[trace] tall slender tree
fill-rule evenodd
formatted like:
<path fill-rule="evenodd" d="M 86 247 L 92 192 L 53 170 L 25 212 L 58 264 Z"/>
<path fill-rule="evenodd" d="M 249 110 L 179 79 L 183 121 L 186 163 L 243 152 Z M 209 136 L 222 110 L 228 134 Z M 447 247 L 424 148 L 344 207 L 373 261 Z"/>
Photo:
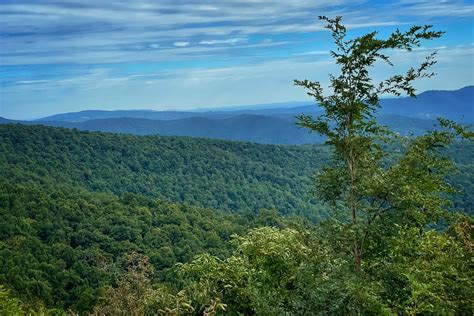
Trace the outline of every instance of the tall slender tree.
<path fill-rule="evenodd" d="M 376 31 L 351 39 L 347 39 L 347 29 L 341 22 L 341 17 L 330 18 L 321 15 L 320 19 L 327 23 L 326 28 L 330 30 L 336 47 L 330 54 L 340 69 L 339 75 L 330 75 L 330 94 L 326 94 L 320 82 L 305 80 L 295 80 L 296 85 L 304 87 L 324 111 L 322 115 L 314 118 L 305 114 L 299 117 L 299 125 L 325 136 L 334 149 L 334 163 L 322 169 L 316 178 L 318 198 L 331 205 L 332 209 L 346 215 L 339 223 L 343 225 L 350 241 L 355 269 L 360 271 L 369 238 L 383 231 L 388 232 L 394 225 L 385 225 L 389 218 L 391 223 L 423 226 L 440 219 L 447 202 L 443 195 L 451 189 L 443 179 L 452 167 L 447 160 L 436 154 L 436 148 L 447 144 L 464 130 L 452 122 L 440 120 L 445 129 L 430 133 L 422 137 L 404 140 L 377 123 L 376 117 L 381 95 L 407 95 L 415 98 L 414 80 L 435 76 L 429 69 L 436 63 L 435 52 L 430 54 L 416 67 L 409 68 L 404 74 L 397 74 L 375 83 L 369 71 L 381 61 L 393 66 L 389 53 L 398 50 L 409 52 L 420 45 L 423 40 L 431 40 L 441 37 L 443 32 L 433 31 L 431 25 L 414 26 L 404 32 L 397 30 L 385 39 L 379 39 Z M 389 158 L 384 143 L 397 139 L 406 146 L 397 159 Z"/>

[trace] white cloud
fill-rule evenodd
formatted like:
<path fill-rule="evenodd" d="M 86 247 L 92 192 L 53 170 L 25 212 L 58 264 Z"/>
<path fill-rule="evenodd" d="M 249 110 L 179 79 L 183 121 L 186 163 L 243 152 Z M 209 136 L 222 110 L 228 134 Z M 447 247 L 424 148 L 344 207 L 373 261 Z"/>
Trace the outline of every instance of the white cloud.
<path fill-rule="evenodd" d="M 403 10 L 407 11 L 410 10 L 413 15 L 432 17 L 471 17 L 474 13 L 474 5 L 472 0 L 465 1 L 459 0 L 456 1 L 450 0 L 400 0 L 393 5 L 398 9 L 396 10 Z"/>
<path fill-rule="evenodd" d="M 190 43 L 191 42 L 179 41 L 178 42 L 174 42 L 173 45 L 177 47 L 185 47 L 189 45 Z"/>
<path fill-rule="evenodd" d="M 303 56 L 320 55 L 329 55 L 329 51 L 323 50 L 320 50 L 316 51 L 310 51 L 299 53 L 295 53 L 294 56 Z"/>
<path fill-rule="evenodd" d="M 48 82 L 48 80 L 22 80 L 14 82 L 17 84 L 25 84 L 29 85 L 34 84 L 40 84 Z"/>
<path fill-rule="evenodd" d="M 223 44 L 227 44 L 234 45 L 240 43 L 245 42 L 249 39 L 245 38 L 228 38 L 230 39 L 216 40 L 204 40 L 200 42 L 199 43 L 199 44 L 204 45 L 210 45 Z"/>

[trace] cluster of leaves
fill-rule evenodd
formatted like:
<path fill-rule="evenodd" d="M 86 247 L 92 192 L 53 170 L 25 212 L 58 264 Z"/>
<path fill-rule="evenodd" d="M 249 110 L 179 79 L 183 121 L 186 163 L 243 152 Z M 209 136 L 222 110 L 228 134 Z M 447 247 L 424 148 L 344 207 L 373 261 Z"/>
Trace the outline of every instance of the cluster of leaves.
<path fill-rule="evenodd" d="M 20 315 L 23 311 L 22 306 L 22 302 L 18 299 L 10 296 L 10 291 L 6 289 L 3 285 L 0 285 L 0 314 L 3 315 Z"/>
<path fill-rule="evenodd" d="M 387 51 L 392 50 L 410 51 L 421 45 L 421 41 L 439 38 L 444 32 L 433 31 L 431 26 L 414 26 L 404 32 L 397 30 L 385 39 L 377 38 L 377 31 L 351 39 L 347 39 L 347 29 L 341 22 L 341 17 L 332 19 L 322 16 L 321 20 L 327 22 L 326 28 L 330 30 L 337 49 L 330 52 L 340 70 L 338 76 L 330 75 L 330 94 L 323 89 L 320 82 L 295 80 L 295 84 L 304 87 L 323 109 L 323 113 L 315 118 L 304 114 L 300 118 L 300 125 L 327 137 L 327 142 L 334 150 L 333 161 L 317 175 L 318 198 L 344 217 L 339 221 L 351 235 L 355 268 L 360 271 L 365 252 L 368 238 L 387 233 L 379 227 L 394 223 L 412 226 L 424 226 L 435 223 L 441 219 L 448 204 L 445 194 L 452 193 L 451 186 L 444 180 L 453 168 L 449 161 L 439 155 L 438 148 L 445 147 L 458 137 L 469 139 L 473 137 L 473 133 L 459 125 L 443 119 L 439 120 L 442 130 L 435 130 L 416 138 L 409 138 L 402 144 L 403 154 L 398 158 L 389 157 L 387 150 L 382 144 L 394 143 L 400 137 L 376 122 L 377 110 L 380 106 L 380 96 L 390 94 L 397 96 L 404 94 L 415 98 L 414 80 L 422 78 L 430 78 L 435 74 L 428 70 L 436 63 L 435 53 L 429 55 L 417 68 L 412 67 L 404 74 L 394 75 L 376 84 L 368 71 L 379 61 L 393 65 Z"/>
<path fill-rule="evenodd" d="M 321 314 L 408 314 L 413 315 L 426 313 L 449 314 L 472 314 L 474 303 L 471 293 L 474 289 L 474 275 L 470 261 L 472 242 L 464 240 L 461 233 L 455 229 L 445 233 L 398 227 L 398 234 L 388 238 L 387 254 L 365 260 L 363 273 L 354 273 L 352 259 L 350 251 L 345 253 L 340 250 L 340 240 L 327 240 L 336 232 L 329 222 L 314 231 L 299 229 L 260 228 L 252 230 L 246 236 L 235 238 L 236 249 L 232 255 L 224 260 L 207 254 L 199 255 L 192 262 L 179 266 L 179 272 L 195 311 L 202 311 L 215 300 L 225 303 L 231 314 L 288 315 Z M 461 221 L 453 227 L 463 226 Z"/>
<path fill-rule="evenodd" d="M 266 227 L 253 230 L 245 237 L 236 237 L 233 241 L 236 247 L 233 255 L 223 260 L 208 254 L 199 255 L 192 262 L 182 265 L 178 268 L 181 279 L 185 284 L 186 293 L 189 293 L 197 311 L 202 311 L 210 301 L 217 300 L 224 302 L 229 311 L 238 312 L 244 314 L 279 315 L 291 311 L 295 313 L 302 314 L 315 310 L 315 295 L 320 285 L 312 275 L 321 276 L 323 266 L 339 264 L 328 259 L 335 258 L 314 239 L 314 235 L 294 229 L 281 229 Z"/>

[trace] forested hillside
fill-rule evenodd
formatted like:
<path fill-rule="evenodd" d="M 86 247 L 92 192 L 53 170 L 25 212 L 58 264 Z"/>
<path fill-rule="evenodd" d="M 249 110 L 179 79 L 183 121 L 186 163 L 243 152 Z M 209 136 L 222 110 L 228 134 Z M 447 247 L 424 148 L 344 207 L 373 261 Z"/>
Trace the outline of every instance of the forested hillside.
<path fill-rule="evenodd" d="M 250 228 L 269 225 L 282 227 L 286 225 L 276 210 L 263 210 L 264 207 L 277 209 L 282 213 L 308 213 L 309 195 L 311 167 L 326 156 L 325 149 L 309 150 L 302 147 L 268 146 L 184 138 L 144 137 L 82 132 L 72 130 L 38 126 L 6 125 L 0 127 L 0 185 L 0 284 L 4 284 L 14 291 L 14 295 L 29 303 L 36 310 L 41 307 L 90 311 L 99 301 L 106 286 L 117 282 L 117 276 L 122 274 L 127 255 L 133 252 L 145 254 L 155 269 L 154 282 L 174 282 L 175 278 L 171 269 L 176 263 L 190 261 L 196 254 L 207 252 L 222 257 L 229 255 L 232 248 L 228 242 L 233 234 L 245 234 Z M 201 208 L 197 205 L 212 206 L 227 213 Z M 172 203 L 168 200 L 185 202 L 196 206 Z M 305 164 L 304 169 L 298 170 L 296 163 Z"/>
<path fill-rule="evenodd" d="M 249 143 L 175 137 L 146 136 L 142 137 L 101 133 L 81 132 L 73 130 L 40 126 L 4 125 L 0 127 L 0 165 L 2 169 L 1 179 L 20 181 L 36 181 L 81 186 L 93 191 L 121 195 L 128 192 L 225 211 L 257 211 L 262 208 L 275 209 L 282 214 L 303 214 L 313 218 L 318 205 L 312 194 L 313 188 L 312 176 L 316 170 L 330 159 L 330 150 L 326 146 L 318 145 L 296 146 L 262 145 Z M 464 191 L 455 197 L 456 207 L 470 213 L 474 209 L 472 198 L 474 176 L 471 168 L 474 161 L 472 144 L 459 144 L 452 145 L 451 151 L 462 172 L 452 178 L 452 182 Z"/>
<path fill-rule="evenodd" d="M 15 295 L 36 308 L 43 306 L 50 308 L 71 309 L 78 311 L 91 310 L 99 300 L 103 286 L 116 282 L 116 275 L 122 273 L 123 256 L 134 251 L 146 254 L 157 270 L 156 281 L 170 279 L 168 271 L 175 263 L 188 261 L 196 254 L 207 251 L 223 257 L 229 250 L 228 240 L 232 234 L 245 232 L 249 226 L 249 219 L 242 216 L 226 215 L 208 210 L 153 200 L 145 197 L 128 194 L 120 198 L 109 194 L 93 193 L 63 184 L 55 187 L 26 181 L 22 183 L 2 180 L 0 194 L 0 282 L 13 290 Z M 257 221 L 254 217 L 252 225 Z"/>
<path fill-rule="evenodd" d="M 281 227 L 289 226 L 288 221 L 281 219 L 276 211 L 265 211 L 260 208 L 273 208 L 284 214 L 303 214 L 314 219 L 317 203 L 310 203 L 313 170 L 329 158 L 329 150 L 323 146 L 275 146 L 211 140 L 170 137 L 142 137 L 88 132 L 40 126 L 6 125 L 0 127 L 1 168 L 0 213 L 2 223 L 0 233 L 0 283 L 8 285 L 18 297 L 34 306 L 87 311 L 98 303 L 106 285 L 113 284 L 121 273 L 127 254 L 135 251 L 146 255 L 156 271 L 153 278 L 154 282 L 174 282 L 172 266 L 178 262 L 188 262 L 195 255 L 204 251 L 222 258 L 229 255 L 232 248 L 228 242 L 232 234 L 242 235 L 251 228 L 267 225 Z M 456 204 L 468 212 L 472 209 L 473 170 L 474 152 L 470 144 L 457 144 L 449 150 L 459 163 L 462 172 L 453 178 L 463 188 L 470 191 L 457 197 Z M 156 200 L 156 197 L 233 212 L 232 215 L 192 206 Z"/>
<path fill-rule="evenodd" d="M 214 140 L 156 136 L 142 137 L 100 133 L 80 132 L 76 130 L 40 126 L 4 125 L 0 128 L 2 179 L 21 181 L 35 180 L 43 182 L 71 184 L 99 192 L 107 192 L 119 195 L 129 192 L 226 211 L 257 211 L 262 208 L 277 208 L 282 214 L 305 212 L 312 213 L 315 206 L 311 202 L 312 174 L 318 166 L 329 158 L 328 149 L 322 146 L 276 146 Z"/>

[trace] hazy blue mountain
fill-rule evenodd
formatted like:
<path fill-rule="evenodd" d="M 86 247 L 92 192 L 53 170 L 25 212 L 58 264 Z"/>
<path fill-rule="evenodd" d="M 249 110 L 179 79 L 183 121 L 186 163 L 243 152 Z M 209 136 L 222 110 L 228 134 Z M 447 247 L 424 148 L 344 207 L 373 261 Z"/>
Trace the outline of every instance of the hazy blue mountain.
<path fill-rule="evenodd" d="M 59 114 L 34 121 L 17 121 L 0 118 L 0 124 L 12 123 L 35 124 L 72 128 L 83 130 L 100 131 L 141 135 L 151 135 L 155 134 L 238 140 L 272 144 L 300 144 L 322 142 L 321 137 L 297 126 L 295 116 L 303 113 L 315 115 L 321 110 L 315 105 L 298 102 L 276 104 L 274 108 L 264 108 L 266 105 L 257 105 L 252 108 L 237 109 L 222 111 L 168 111 L 134 110 L 105 111 L 95 110 Z M 434 117 L 441 116 L 463 122 L 474 122 L 473 103 L 474 97 L 474 85 L 455 91 L 429 91 L 420 94 L 417 99 L 403 98 L 382 100 L 382 106 L 379 122 L 402 134 L 412 133 L 419 134 L 432 129 L 436 123 Z M 291 104 L 300 105 L 290 108 Z"/>
<path fill-rule="evenodd" d="M 58 114 L 35 120 L 40 122 L 50 121 L 73 122 L 82 122 L 90 120 L 117 118 L 127 117 L 130 118 L 139 118 L 163 120 L 177 119 L 191 117 L 197 115 L 192 112 L 168 111 L 138 110 L 116 110 L 112 111 L 100 110 L 86 110 L 84 111 Z"/>
<path fill-rule="evenodd" d="M 3 117 L 0 117 L 0 124 L 3 124 L 14 123 L 17 121 L 13 120 L 10 120 Z"/>
<path fill-rule="evenodd" d="M 255 115 L 278 116 L 297 115 L 303 113 L 315 114 L 321 110 L 318 107 L 310 102 L 289 102 L 283 103 L 257 105 L 238 107 L 213 109 L 208 111 L 201 109 L 194 111 L 164 111 L 142 110 L 118 110 L 114 111 L 92 110 L 52 115 L 36 121 L 49 121 L 82 122 L 90 120 L 127 117 L 132 118 L 140 118 L 156 120 L 175 120 L 196 117 L 201 117 L 215 119 L 223 119 L 245 114 Z M 435 118 L 439 116 L 466 122 L 474 122 L 474 86 L 467 87 L 453 91 L 429 91 L 421 93 L 416 99 L 412 98 L 406 98 L 384 99 L 381 101 L 382 107 L 380 111 L 383 114 L 393 114 L 421 118 Z"/>
<path fill-rule="evenodd" d="M 264 110 L 285 109 L 304 106 L 312 104 L 312 101 L 291 101 L 287 102 L 270 103 L 262 104 L 258 104 L 239 106 L 216 107 L 210 108 L 199 108 L 192 111 L 201 112 L 214 112 L 218 111 L 219 112 L 235 111 L 258 110 Z"/>
<path fill-rule="evenodd" d="M 464 122 L 474 123 L 474 86 L 469 86 L 458 90 L 452 91 L 427 91 L 420 94 L 415 98 L 386 99 L 382 101 L 382 113 L 388 113 L 423 118 L 435 118 L 439 116 Z"/>
<path fill-rule="evenodd" d="M 172 120 L 195 117 L 222 118 L 226 118 L 243 114 L 266 115 L 295 113 L 300 110 L 304 111 L 317 109 L 311 102 L 305 102 L 295 101 L 293 102 L 276 103 L 229 107 L 222 107 L 210 109 L 204 108 L 186 111 L 156 111 L 148 109 L 138 110 L 114 110 L 110 111 L 104 110 L 86 110 L 77 112 L 61 113 L 38 119 L 35 121 L 54 121 L 77 122 L 83 122 L 88 120 L 99 119 L 128 117 L 131 118 L 141 118 L 159 120 Z"/>
<path fill-rule="evenodd" d="M 296 120 L 292 116 L 282 117 L 265 116 L 257 115 L 243 114 L 227 118 L 221 118 L 215 119 L 203 117 L 194 117 L 175 120 L 156 120 L 137 118 L 115 118 L 91 120 L 80 122 L 69 122 L 51 121 L 35 122 L 37 124 L 60 127 L 75 128 L 83 130 L 135 134 L 136 135 L 152 135 L 156 134 L 163 135 L 188 136 L 196 137 L 248 141 L 260 143 L 275 144 L 299 144 L 320 142 L 322 139 L 318 135 L 309 133 L 306 129 L 301 128 L 295 125 Z M 27 122 L 27 124 L 32 124 L 33 122 Z"/>
<path fill-rule="evenodd" d="M 319 110 L 317 106 L 306 103 L 305 106 L 290 107 L 282 108 L 260 109 L 229 110 L 215 111 L 164 111 L 142 110 L 118 110 L 114 111 L 96 110 L 88 110 L 77 112 L 63 113 L 50 116 L 36 120 L 36 122 L 82 122 L 99 119 L 120 118 L 139 118 L 155 120 L 173 120 L 197 117 L 216 119 L 224 119 L 241 115 L 283 115 L 290 114 L 294 115 L 304 113 L 315 113 Z"/>
<path fill-rule="evenodd" d="M 217 118 L 195 117 L 173 120 L 156 120 L 137 118 L 114 118 L 91 120 L 80 122 L 45 121 L 41 122 L 20 122 L 28 125 L 39 124 L 58 127 L 75 128 L 82 130 L 132 134 L 139 135 L 169 135 L 247 141 L 268 144 L 299 144 L 318 143 L 324 141 L 320 136 L 296 125 L 296 118 L 292 115 L 261 115 L 244 114 L 226 118 Z M 402 134 L 412 133 L 417 134 L 432 129 L 436 122 L 433 120 L 413 118 L 396 115 L 381 115 L 379 122 Z M 4 123 L 15 123 L 15 121 L 9 121 Z"/>

